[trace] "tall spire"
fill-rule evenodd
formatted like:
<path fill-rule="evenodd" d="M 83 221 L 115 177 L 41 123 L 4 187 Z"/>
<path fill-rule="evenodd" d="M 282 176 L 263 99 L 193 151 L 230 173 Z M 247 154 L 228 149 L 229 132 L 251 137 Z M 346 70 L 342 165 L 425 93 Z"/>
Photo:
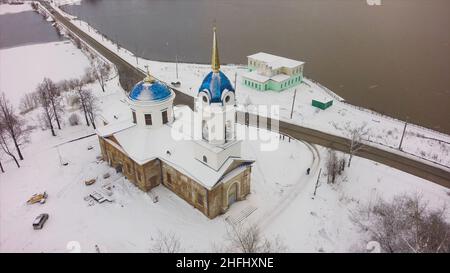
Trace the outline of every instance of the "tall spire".
<path fill-rule="evenodd" d="M 152 83 L 156 81 L 155 80 L 153 76 L 152 77 L 149 71 L 148 65 L 145 65 L 146 71 L 147 69 L 147 74 L 145 78 L 144 77 L 144 82 L 148 83 Z"/>
<path fill-rule="evenodd" d="M 213 43 L 212 52 L 211 65 L 213 72 L 219 72 L 220 68 L 219 55 L 217 42 L 216 33 L 216 28 L 214 25 L 213 30 Z"/>

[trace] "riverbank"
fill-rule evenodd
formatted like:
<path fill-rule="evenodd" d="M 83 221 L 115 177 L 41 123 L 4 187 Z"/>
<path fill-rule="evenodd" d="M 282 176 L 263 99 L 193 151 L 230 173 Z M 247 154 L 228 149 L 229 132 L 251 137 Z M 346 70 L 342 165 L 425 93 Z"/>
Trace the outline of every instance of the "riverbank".
<path fill-rule="evenodd" d="M 270 239 L 277 238 L 287 247 L 286 252 L 365 252 L 369 238 L 356 227 L 350 218 L 353 212 L 368 202 L 375 202 L 380 196 L 389 200 L 395 195 L 421 193 L 430 208 L 439 208 L 448 203 L 448 189 L 412 175 L 360 157 L 354 157 L 351 168 L 346 168 L 344 175 L 337 184 L 328 184 L 323 171 L 314 197 L 317 175 L 314 171 L 308 177 L 303 171 L 314 162 L 315 171 L 321 168 L 325 169 L 325 159 L 329 149 L 318 146 L 315 154 L 301 141 L 282 139 L 278 150 L 267 152 L 261 151 L 259 141 L 245 141 L 242 146 L 244 156 L 257 159 L 252 172 L 252 190 L 247 199 L 232 206 L 227 213 L 212 220 L 207 218 L 165 187 L 160 186 L 147 193 L 143 193 L 107 164 L 99 160 L 100 147 L 95 137 L 80 138 L 93 133 L 93 129 L 82 124 L 75 126 L 64 123 L 62 130 L 57 130 L 57 137 L 51 137 L 49 130 L 34 130 L 29 143 L 23 146 L 25 159 L 20 169 L 16 168 L 12 160 L 5 161 L 6 173 L 0 175 L 0 252 L 149 252 L 161 233 L 174 235 L 180 243 L 183 252 L 221 252 L 229 242 L 227 238 L 227 219 L 240 219 L 243 225 L 258 224 L 262 235 Z M 113 71 L 104 93 L 96 81 L 88 86 L 99 100 L 101 116 L 110 122 L 131 118 L 130 108 L 123 101 L 125 93 L 120 87 Z M 81 56 L 70 50 L 60 55 L 61 60 L 71 64 L 63 67 L 50 66 L 46 72 L 50 75 L 84 70 L 91 52 L 84 51 L 85 56 Z M 112 193 L 113 203 L 90 203 L 83 199 L 94 191 L 102 192 L 102 185 L 113 185 Z M 51 215 L 42 230 L 34 231 L 31 225 L 33 218 L 45 211 Z M 43 191 L 49 194 L 45 204 L 26 205 L 26 201 L 31 195 Z M 41 109 L 37 109 L 23 116 L 32 125 L 39 125 L 39 121 L 35 118 Z M 31 47 L 45 46 L 47 50 L 40 52 L 45 57 L 52 58 L 52 44 L 44 44 Z M 42 56 L 30 55 L 28 65 L 36 63 Z M 82 115 L 81 110 L 68 107 L 64 121 L 73 110 Z M 84 181 L 96 177 L 97 181 L 94 185 L 86 186 Z M 242 214 L 249 209 L 256 209 L 252 214 L 242 219 Z M 5 92 L 19 93 L 25 90 L 10 89 Z M 61 164 L 61 158 L 69 163 L 66 167 Z M 243 128 L 257 133 L 255 127 Z M 103 178 L 104 173 L 110 173 L 110 178 Z M 158 196 L 158 203 L 153 203 L 154 196 Z M 72 45 L 74 51 L 84 52 Z M 7 85 L 14 87 L 14 80 Z"/>
<path fill-rule="evenodd" d="M 405 126 L 404 122 L 363 108 L 354 106 L 345 102 L 335 100 L 332 94 L 319 85 L 307 80 L 300 86 L 279 93 L 254 91 L 240 84 L 242 74 L 246 72 L 246 67 L 235 65 L 224 65 L 221 70 L 231 79 L 237 83 L 237 90 L 236 94 L 237 102 L 242 105 L 278 105 L 280 109 L 280 116 L 281 120 L 343 137 L 349 138 L 349 131 L 364 126 L 371 132 L 364 143 L 371 145 L 410 157 L 437 166 L 446 170 L 450 170 L 450 136 L 430 129 L 411 124 L 407 125 L 402 145 L 402 151 L 398 151 Z M 82 20 L 76 19 L 71 16 L 67 16 L 70 21 L 84 32 L 134 66 L 144 71 L 147 64 L 152 74 L 158 78 L 168 83 L 179 80 L 182 86 L 176 88 L 191 96 L 195 96 L 202 79 L 209 71 L 209 65 L 178 63 L 178 69 L 176 63 L 152 61 L 135 56 L 132 52 L 116 44 Z M 311 99 L 334 99 L 334 106 L 322 112 L 311 106 Z M 297 89 L 297 95 L 294 107 L 293 119 L 290 118 L 294 90 Z"/>

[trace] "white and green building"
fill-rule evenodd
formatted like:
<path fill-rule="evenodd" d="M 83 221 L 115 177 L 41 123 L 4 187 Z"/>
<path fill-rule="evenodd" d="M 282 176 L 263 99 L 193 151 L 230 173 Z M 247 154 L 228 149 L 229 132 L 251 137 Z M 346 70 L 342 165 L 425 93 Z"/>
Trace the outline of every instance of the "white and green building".
<path fill-rule="evenodd" d="M 242 76 L 242 84 L 254 89 L 263 91 L 267 90 L 280 91 L 293 87 L 301 83 L 303 79 L 303 72 L 304 62 L 298 61 L 262 52 L 248 56 L 248 72 Z"/>

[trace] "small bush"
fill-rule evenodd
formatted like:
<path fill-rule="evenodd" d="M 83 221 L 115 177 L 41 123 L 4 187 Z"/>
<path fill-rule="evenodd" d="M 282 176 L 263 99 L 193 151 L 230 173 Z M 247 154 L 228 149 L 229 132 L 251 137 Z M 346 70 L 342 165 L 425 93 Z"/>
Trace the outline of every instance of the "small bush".
<path fill-rule="evenodd" d="M 423 201 L 421 195 L 410 196 L 406 195 L 394 196 L 392 201 L 388 202 L 380 199 L 372 206 L 368 206 L 360 210 L 352 219 L 363 231 L 368 232 L 370 239 L 379 243 L 381 247 L 382 251 L 394 253 L 408 252 L 417 253 L 446 253 L 450 252 L 450 224 L 446 222 L 445 213 L 445 207 L 433 210 L 428 208 L 427 203 Z"/>
<path fill-rule="evenodd" d="M 69 123 L 72 127 L 73 126 L 79 125 L 80 121 L 80 120 L 79 116 L 75 113 L 74 113 L 70 115 L 69 119 Z"/>

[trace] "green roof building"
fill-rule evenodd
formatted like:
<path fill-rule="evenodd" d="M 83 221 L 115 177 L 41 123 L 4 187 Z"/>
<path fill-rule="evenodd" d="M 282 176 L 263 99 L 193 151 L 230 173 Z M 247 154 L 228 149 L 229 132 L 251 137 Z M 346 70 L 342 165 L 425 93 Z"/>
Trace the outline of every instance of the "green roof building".
<path fill-rule="evenodd" d="M 303 72 L 304 62 L 294 60 L 262 52 L 248 56 L 248 72 L 242 76 L 242 84 L 251 88 L 262 91 L 270 90 L 277 91 L 281 91 L 297 85 L 301 83 L 303 79 Z"/>

